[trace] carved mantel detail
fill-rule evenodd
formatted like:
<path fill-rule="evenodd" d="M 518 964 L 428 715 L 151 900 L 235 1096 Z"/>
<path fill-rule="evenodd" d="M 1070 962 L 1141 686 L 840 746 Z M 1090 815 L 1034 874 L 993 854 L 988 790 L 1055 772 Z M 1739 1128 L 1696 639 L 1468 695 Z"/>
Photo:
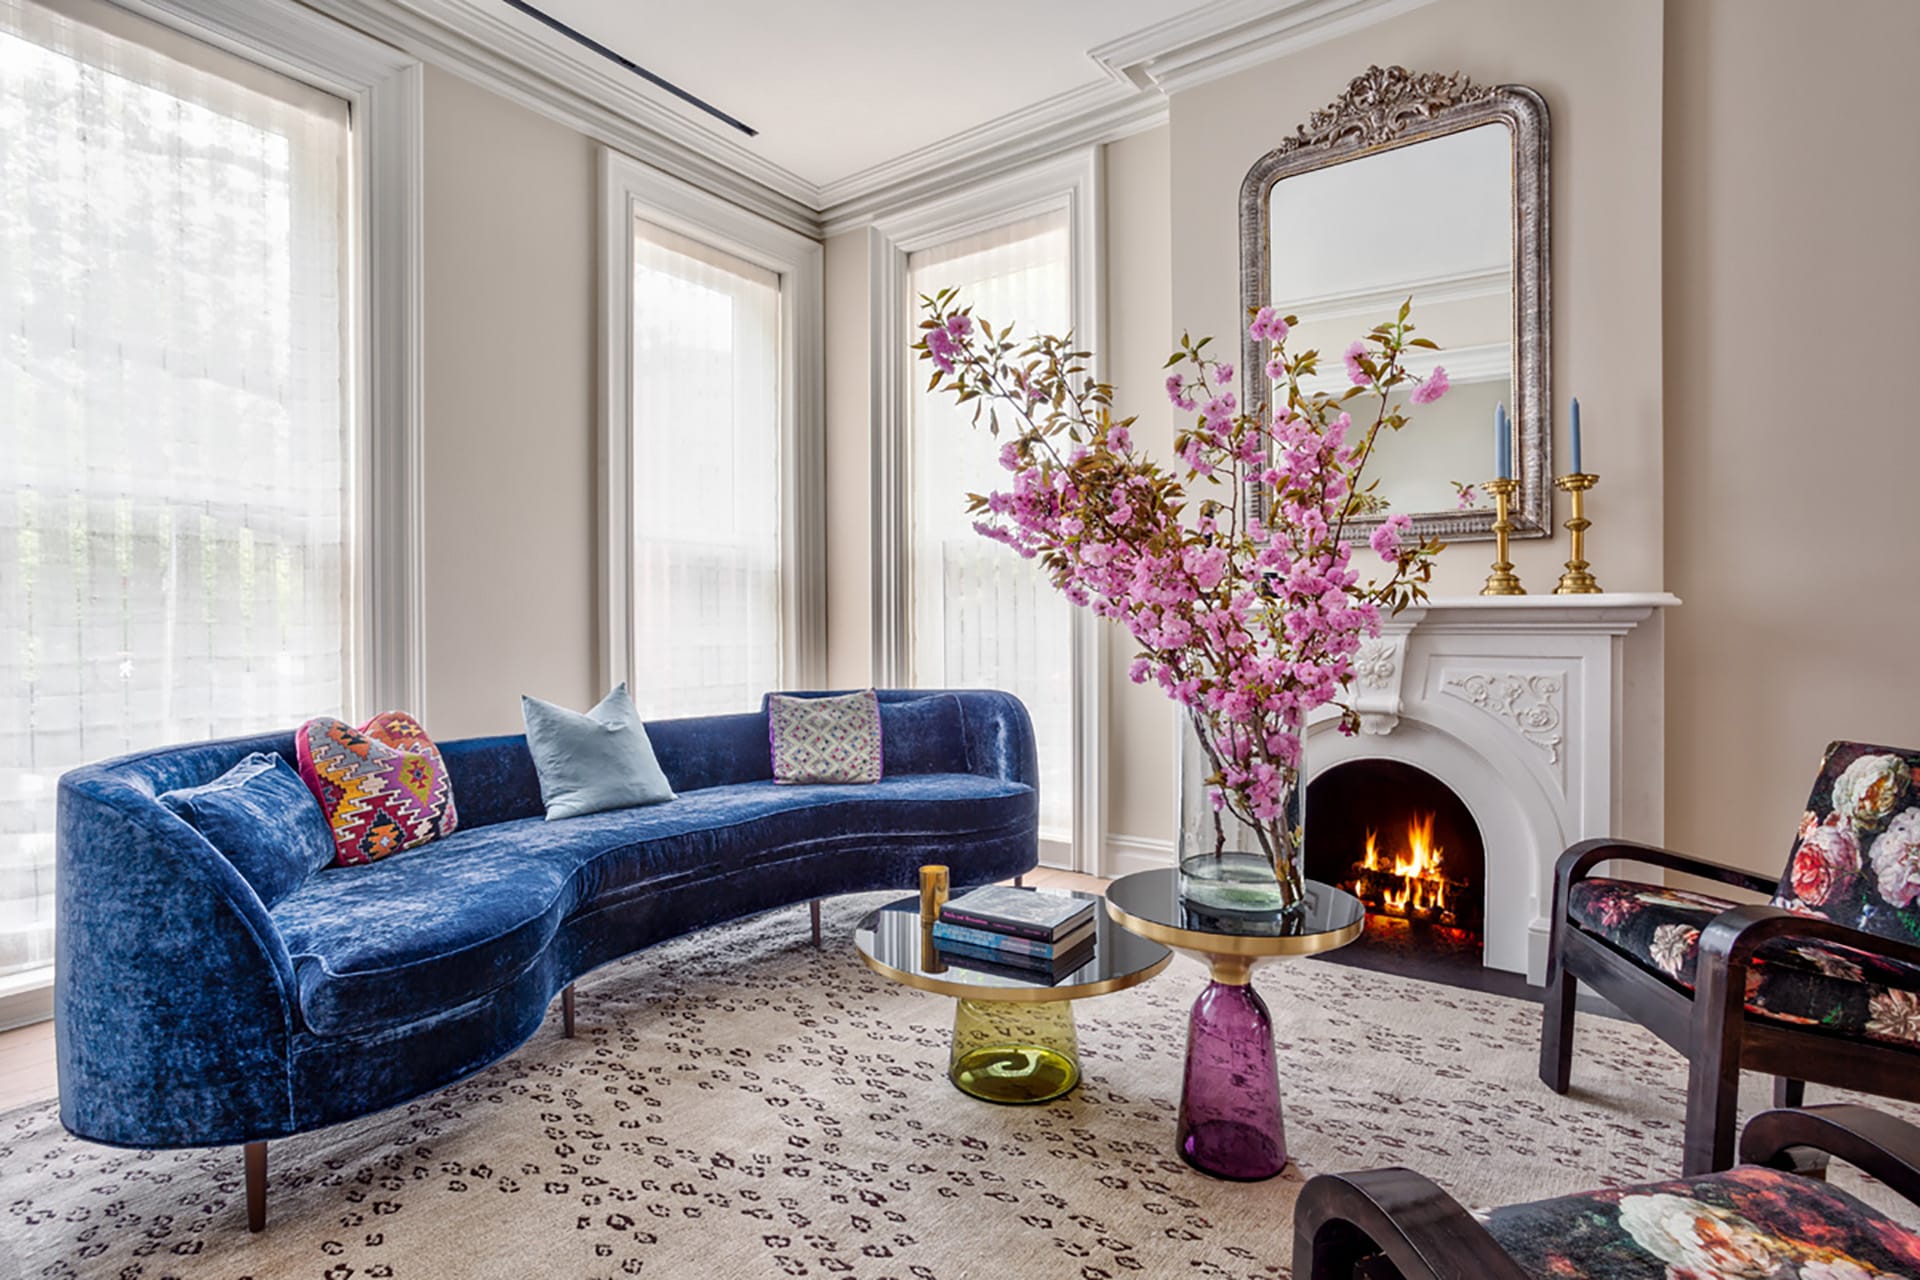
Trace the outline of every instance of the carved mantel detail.
<path fill-rule="evenodd" d="M 1559 766 L 1563 735 L 1564 678 L 1557 674 L 1516 675 L 1512 674 L 1464 673 L 1446 676 L 1442 686 L 1445 691 L 1509 723 L 1526 740 L 1542 751 L 1551 765 Z"/>
<path fill-rule="evenodd" d="M 1359 713 L 1361 732 L 1375 736 L 1390 734 L 1398 726 L 1402 709 L 1401 687 L 1407 641 L 1407 633 L 1385 634 L 1363 640 L 1353 659 L 1352 697 L 1354 709 Z"/>

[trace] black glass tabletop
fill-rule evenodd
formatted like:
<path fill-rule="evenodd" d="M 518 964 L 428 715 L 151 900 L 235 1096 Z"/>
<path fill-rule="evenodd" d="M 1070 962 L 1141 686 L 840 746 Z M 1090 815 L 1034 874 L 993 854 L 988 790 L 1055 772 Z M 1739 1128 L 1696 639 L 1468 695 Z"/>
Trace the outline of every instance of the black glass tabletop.
<path fill-rule="evenodd" d="M 869 967 L 907 985 L 965 999 L 1027 1002 L 1076 999 L 1124 989 L 1154 976 L 1170 962 L 1171 952 L 1161 945 L 1124 928 L 1096 906 L 1091 952 L 1079 947 L 1067 960 L 1078 961 L 1072 969 L 1041 969 L 989 959 L 975 951 L 958 949 L 934 937 L 930 925 L 922 925 L 918 895 L 889 903 L 865 916 L 855 927 L 855 946 Z M 1064 896 L 1100 903 L 1098 894 L 1060 893 Z"/>
<path fill-rule="evenodd" d="M 1206 909 L 1181 897 L 1179 871 L 1168 868 L 1130 874 L 1113 881 L 1106 890 L 1109 915 L 1130 930 L 1170 946 L 1206 952 L 1255 956 L 1304 955 L 1345 945 L 1359 936 L 1365 922 L 1365 906 L 1349 892 L 1319 881 L 1306 880 L 1304 910 L 1294 913 L 1244 913 Z"/>

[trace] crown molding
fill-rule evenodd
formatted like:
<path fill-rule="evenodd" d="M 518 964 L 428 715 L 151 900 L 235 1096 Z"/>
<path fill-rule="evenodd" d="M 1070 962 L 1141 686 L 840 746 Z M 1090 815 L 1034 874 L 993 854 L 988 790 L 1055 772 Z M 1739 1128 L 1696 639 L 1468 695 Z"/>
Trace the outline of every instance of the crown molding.
<path fill-rule="evenodd" d="M 1294 53 L 1423 7 L 1432 0 L 1255 0 L 1220 0 L 1090 50 L 1090 57 L 1117 82 L 1170 95 Z"/>
<path fill-rule="evenodd" d="M 545 29 L 511 20 L 512 10 L 484 8 L 474 0 L 303 0 L 310 7 L 581 132 L 632 157 L 679 176 L 709 192 L 811 237 L 819 234 L 817 193 L 812 185 L 717 132 L 686 119 L 647 96 L 627 78 L 554 45 Z"/>
<path fill-rule="evenodd" d="M 1169 95 L 1292 53 L 1421 7 L 1433 0 L 1217 0 L 1088 51 L 1099 79 L 824 185 L 813 183 L 769 160 L 729 134 L 690 118 L 648 92 L 641 84 L 510 9 L 477 0 L 303 0 L 308 6 L 639 159 L 793 230 L 819 238 L 858 228 L 958 186 L 986 181 L 1066 154 L 1158 126 L 1167 120 Z"/>

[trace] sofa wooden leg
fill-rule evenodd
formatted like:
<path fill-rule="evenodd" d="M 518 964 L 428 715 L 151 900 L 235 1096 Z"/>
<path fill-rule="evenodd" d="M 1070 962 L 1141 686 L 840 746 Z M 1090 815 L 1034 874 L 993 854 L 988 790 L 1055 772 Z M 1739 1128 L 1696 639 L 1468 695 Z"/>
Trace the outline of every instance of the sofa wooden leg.
<path fill-rule="evenodd" d="M 809 902 L 812 941 L 816 947 L 820 946 L 822 941 L 821 908 L 821 900 L 816 899 Z"/>
<path fill-rule="evenodd" d="M 1775 1077 L 1773 1085 L 1773 1105 L 1778 1108 L 1797 1108 L 1804 1105 L 1806 1081 L 1784 1077 Z"/>
<path fill-rule="evenodd" d="M 1024 875 L 1016 875 L 1013 880 L 1013 885 L 1016 887 L 1024 887 Z"/>
<path fill-rule="evenodd" d="M 249 1232 L 256 1233 L 263 1231 L 266 1223 L 267 1175 L 267 1144 L 264 1140 L 246 1144 L 244 1148 L 245 1186 Z"/>
<path fill-rule="evenodd" d="M 573 984 L 569 984 L 562 992 L 563 1035 L 567 1038 L 575 1038 L 575 989 Z"/>
<path fill-rule="evenodd" d="M 1555 1093 L 1564 1094 L 1569 1090 L 1576 1014 L 1577 980 L 1556 957 L 1547 978 L 1543 1010 L 1543 1020 L 1539 1067 L 1539 1078 Z"/>

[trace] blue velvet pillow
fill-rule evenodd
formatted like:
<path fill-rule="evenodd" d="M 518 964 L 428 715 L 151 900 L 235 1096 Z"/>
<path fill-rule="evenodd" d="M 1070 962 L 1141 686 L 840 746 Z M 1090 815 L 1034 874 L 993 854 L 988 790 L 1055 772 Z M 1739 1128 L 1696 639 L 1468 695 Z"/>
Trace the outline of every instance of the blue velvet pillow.
<path fill-rule="evenodd" d="M 269 909 L 299 888 L 311 873 L 332 863 L 334 854 L 331 832 L 319 804 L 291 766 L 279 755 L 253 752 L 218 778 L 200 786 L 165 792 L 158 800 L 194 828 L 236 868 Z"/>
<path fill-rule="evenodd" d="M 588 713 L 582 714 L 524 695 L 522 699 L 528 746 L 537 771 L 546 818 L 551 821 L 604 811 L 665 802 L 676 798 L 657 760 L 640 717 L 623 681 Z"/>
<path fill-rule="evenodd" d="M 885 777 L 903 774 L 962 773 L 971 771 L 967 757 L 964 717 L 959 700 L 950 693 L 938 693 L 923 697 L 880 703 Z"/>

